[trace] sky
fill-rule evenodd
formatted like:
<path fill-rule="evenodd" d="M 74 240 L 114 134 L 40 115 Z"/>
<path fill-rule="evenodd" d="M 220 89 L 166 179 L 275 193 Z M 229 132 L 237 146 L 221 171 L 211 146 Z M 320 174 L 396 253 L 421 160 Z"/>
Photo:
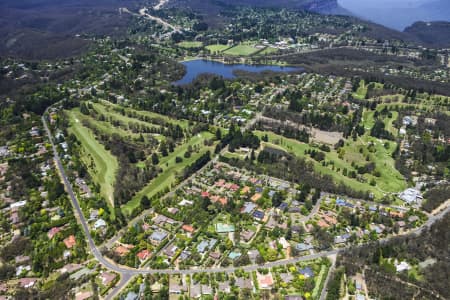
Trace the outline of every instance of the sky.
<path fill-rule="evenodd" d="M 340 5 L 358 16 L 384 25 L 401 31 L 406 27 L 417 21 L 450 21 L 450 0 L 337 0 Z"/>

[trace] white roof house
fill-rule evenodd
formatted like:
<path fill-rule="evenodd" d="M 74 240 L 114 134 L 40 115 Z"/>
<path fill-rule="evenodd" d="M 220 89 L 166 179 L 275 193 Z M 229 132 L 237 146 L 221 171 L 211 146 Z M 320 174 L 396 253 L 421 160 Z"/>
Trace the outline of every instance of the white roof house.
<path fill-rule="evenodd" d="M 399 194 L 399 198 L 406 202 L 410 204 L 412 203 L 416 203 L 419 200 L 423 199 L 422 195 L 421 194 L 418 190 L 411 188 L 409 188 Z"/>
<path fill-rule="evenodd" d="M 396 270 L 397 272 L 401 272 L 407 270 L 409 270 L 411 268 L 409 264 L 407 262 L 403 261 L 398 264 L 396 264 Z"/>

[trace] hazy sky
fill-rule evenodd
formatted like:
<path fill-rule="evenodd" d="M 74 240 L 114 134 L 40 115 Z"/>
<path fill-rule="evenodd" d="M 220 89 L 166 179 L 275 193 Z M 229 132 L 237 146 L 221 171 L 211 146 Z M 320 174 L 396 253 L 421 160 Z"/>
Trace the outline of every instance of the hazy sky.
<path fill-rule="evenodd" d="M 450 0 L 338 0 L 339 4 L 356 15 L 366 19 L 371 20 L 389 27 L 401 30 L 417 21 L 433 21 L 440 20 L 450 21 Z"/>

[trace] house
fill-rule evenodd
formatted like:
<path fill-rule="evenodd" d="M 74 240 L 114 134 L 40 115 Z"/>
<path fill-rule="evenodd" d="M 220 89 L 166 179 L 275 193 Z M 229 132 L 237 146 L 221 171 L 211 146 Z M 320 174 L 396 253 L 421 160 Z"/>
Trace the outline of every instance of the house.
<path fill-rule="evenodd" d="M 183 261 L 187 259 L 191 256 L 191 252 L 187 250 L 183 250 L 179 256 L 179 258 L 182 262 Z"/>
<path fill-rule="evenodd" d="M 210 285 L 206 285 L 202 284 L 201 287 L 202 295 L 212 295 L 212 287 Z"/>
<path fill-rule="evenodd" d="M 195 284 L 191 282 L 190 291 L 190 298 L 200 298 L 202 294 L 201 291 L 201 285 L 199 284 Z"/>
<path fill-rule="evenodd" d="M 276 192 L 274 190 L 270 190 L 268 194 L 269 197 L 272 198 L 274 197 L 272 196 L 274 196 Z"/>
<path fill-rule="evenodd" d="M 305 268 L 299 270 L 298 272 L 303 275 L 307 278 L 310 278 L 314 276 L 314 274 L 313 270 L 309 267 L 305 267 Z"/>
<path fill-rule="evenodd" d="M 259 255 L 260 255 L 258 251 L 259 250 L 254 249 L 253 250 L 249 250 L 247 253 L 248 256 L 250 260 L 254 263 Z"/>
<path fill-rule="evenodd" d="M 97 220 L 99 215 L 99 211 L 96 209 L 92 209 L 90 212 L 90 216 L 88 221 L 92 221 Z"/>
<path fill-rule="evenodd" d="M 137 255 L 136 255 L 141 262 L 142 262 L 149 258 L 151 254 L 151 252 L 149 250 L 145 249 L 137 253 Z"/>
<path fill-rule="evenodd" d="M 179 209 L 178 208 L 170 207 L 169 209 L 168 207 L 168 212 L 173 215 L 176 215 L 179 211 Z"/>
<path fill-rule="evenodd" d="M 210 252 L 209 257 L 215 260 L 216 260 L 220 259 L 221 255 L 221 253 L 219 252 Z"/>
<path fill-rule="evenodd" d="M 139 297 L 135 292 L 129 291 L 124 300 L 138 300 Z"/>
<path fill-rule="evenodd" d="M 115 253 L 121 257 L 127 255 L 134 246 L 130 245 L 124 246 L 126 245 L 119 245 L 114 251 Z"/>
<path fill-rule="evenodd" d="M 286 237 L 281 237 L 280 239 L 279 237 L 278 243 L 281 245 L 283 249 L 286 249 L 292 246 L 290 244 L 285 238 Z"/>
<path fill-rule="evenodd" d="M 244 186 L 241 191 L 240 193 L 243 195 L 249 193 L 250 189 L 250 187 L 248 186 Z"/>
<path fill-rule="evenodd" d="M 109 286 L 114 280 L 117 276 L 116 274 L 108 272 L 103 272 L 100 277 L 101 277 L 102 284 L 105 286 Z"/>
<path fill-rule="evenodd" d="M 16 268 L 16 276 L 20 276 L 24 271 L 24 274 L 27 274 L 30 270 L 31 272 L 31 266 L 29 265 L 25 266 L 21 265 Z"/>
<path fill-rule="evenodd" d="M 253 289 L 253 284 L 251 280 L 252 279 L 247 279 L 240 277 L 238 278 L 236 278 L 235 284 L 238 288 L 243 289 Z"/>
<path fill-rule="evenodd" d="M 245 202 L 242 208 L 241 209 L 241 213 L 247 213 L 249 214 L 258 206 L 253 203 L 249 202 Z"/>
<path fill-rule="evenodd" d="M 163 215 L 159 214 L 153 219 L 153 220 L 156 225 L 161 227 L 165 225 L 166 224 L 172 225 L 176 223 L 176 221 Z"/>
<path fill-rule="evenodd" d="M 253 202 L 257 202 L 262 196 L 262 194 L 260 193 L 256 193 L 251 197 L 251 201 Z"/>
<path fill-rule="evenodd" d="M 317 221 L 317 225 L 322 228 L 328 228 L 330 225 L 323 220 L 321 219 Z"/>
<path fill-rule="evenodd" d="M 255 219 L 260 220 L 260 221 L 264 219 L 265 215 L 265 213 L 263 211 L 257 210 L 252 213 L 254 214 L 252 214 Z"/>
<path fill-rule="evenodd" d="M 186 206 L 190 205 L 189 206 L 193 205 L 193 201 L 188 200 L 184 199 L 178 204 L 181 206 Z"/>
<path fill-rule="evenodd" d="M 161 231 L 154 231 L 149 238 L 152 244 L 157 245 L 158 245 L 167 238 L 168 233 Z"/>
<path fill-rule="evenodd" d="M 283 212 L 287 210 L 288 206 L 289 205 L 285 202 L 283 202 L 278 206 L 278 210 L 279 210 Z"/>
<path fill-rule="evenodd" d="M 242 238 L 245 242 L 249 242 L 252 239 L 255 234 L 255 232 L 251 230 L 245 230 L 240 233 L 241 240 Z"/>
<path fill-rule="evenodd" d="M 173 281 L 175 280 L 171 280 L 169 283 L 169 294 L 178 294 L 176 295 L 182 294 L 187 291 L 187 287 L 178 284 Z"/>
<path fill-rule="evenodd" d="M 16 256 L 15 258 L 15 262 L 17 265 L 22 264 L 24 264 L 30 261 L 30 257 L 29 256 L 25 256 L 21 255 L 20 256 Z"/>
<path fill-rule="evenodd" d="M 231 289 L 229 281 L 224 281 L 226 282 L 219 282 L 218 285 L 218 290 L 226 293 L 230 293 Z"/>
<path fill-rule="evenodd" d="M 169 246 L 164 249 L 164 254 L 168 256 L 170 258 L 174 257 L 178 248 L 177 246 L 172 244 L 172 245 Z"/>
<path fill-rule="evenodd" d="M 94 224 L 94 229 L 96 230 L 100 228 L 102 228 L 107 226 L 106 222 L 102 219 L 98 219 Z"/>
<path fill-rule="evenodd" d="M 402 272 L 410 269 L 411 267 L 407 262 L 403 261 L 395 265 L 397 273 L 398 272 Z"/>
<path fill-rule="evenodd" d="M 350 234 L 347 233 L 347 234 L 335 236 L 334 241 L 335 244 L 342 244 L 347 242 L 348 238 L 350 238 Z"/>
<path fill-rule="evenodd" d="M 280 275 L 279 273 L 281 281 L 283 281 L 285 283 L 290 283 L 294 278 L 294 276 L 290 273 L 281 273 Z"/>
<path fill-rule="evenodd" d="M 224 187 L 225 185 L 225 180 L 223 179 L 218 180 L 220 181 L 215 182 L 214 186 L 215 185 L 217 187 Z"/>
<path fill-rule="evenodd" d="M 288 300 L 303 300 L 303 297 L 299 295 L 288 295 L 283 299 Z"/>
<path fill-rule="evenodd" d="M 408 216 L 408 221 L 411 223 L 413 223 L 419 220 L 419 217 L 417 216 L 410 216 L 409 218 Z"/>
<path fill-rule="evenodd" d="M 79 264 L 68 264 L 59 270 L 62 273 L 72 273 L 76 271 L 81 269 L 83 267 Z"/>
<path fill-rule="evenodd" d="M 190 234 L 191 234 L 195 231 L 194 228 L 190 225 L 188 225 L 186 224 L 182 226 L 182 229 Z"/>
<path fill-rule="evenodd" d="M 260 289 L 271 289 L 273 286 L 274 282 L 272 274 L 270 273 L 264 275 L 257 272 L 257 278 L 258 284 Z"/>
<path fill-rule="evenodd" d="M 93 296 L 93 292 L 91 291 L 85 291 L 83 292 L 79 292 L 75 294 L 75 300 L 85 300 L 91 298 Z"/>
<path fill-rule="evenodd" d="M 199 253 L 203 253 L 208 250 L 212 250 L 216 244 L 217 242 L 217 240 L 215 239 L 211 239 L 209 240 L 204 240 L 200 242 L 197 246 L 197 252 Z"/>
<path fill-rule="evenodd" d="M 65 239 L 63 240 L 65 241 L 63 241 L 66 247 L 66 248 L 70 249 L 76 244 L 76 240 L 74 235 L 71 235 Z"/>
<path fill-rule="evenodd" d="M 29 288 L 34 286 L 38 279 L 39 278 L 21 278 L 18 280 L 18 284 L 22 287 L 25 288 Z"/>
<path fill-rule="evenodd" d="M 295 248 L 297 251 L 302 252 L 307 251 L 314 248 L 313 247 L 311 244 L 302 243 L 298 243 Z"/>
<path fill-rule="evenodd" d="M 60 227 L 54 227 L 50 229 L 47 234 L 48 238 L 51 239 L 59 232 L 63 229 Z"/>
<path fill-rule="evenodd" d="M 419 201 L 423 198 L 421 194 L 418 190 L 411 188 L 409 188 L 399 194 L 399 198 L 409 204 L 417 203 Z"/>

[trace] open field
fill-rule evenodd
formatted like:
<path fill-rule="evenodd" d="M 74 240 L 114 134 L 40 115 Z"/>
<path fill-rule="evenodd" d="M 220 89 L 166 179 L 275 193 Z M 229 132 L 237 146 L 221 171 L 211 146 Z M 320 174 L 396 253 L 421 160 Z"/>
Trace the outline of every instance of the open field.
<path fill-rule="evenodd" d="M 100 121 L 93 118 L 89 116 L 83 114 L 78 110 L 80 109 L 75 109 L 70 112 L 81 122 L 86 121 L 87 121 L 94 127 L 100 131 L 103 132 L 110 134 L 114 133 L 120 135 L 121 137 L 132 138 L 138 138 L 139 134 L 119 127 L 115 127 L 110 123 L 106 121 Z"/>
<path fill-rule="evenodd" d="M 258 55 L 264 55 L 273 54 L 279 51 L 278 50 L 278 49 L 270 47 L 266 47 L 266 48 L 259 52 Z"/>
<path fill-rule="evenodd" d="M 392 116 L 391 118 L 387 117 L 383 118 L 382 121 L 386 124 L 385 128 L 395 136 L 397 136 L 397 131 L 398 131 L 394 126 L 394 122 L 398 117 L 398 112 L 396 111 L 391 111 Z M 370 130 L 373 126 L 375 123 L 374 115 L 375 111 L 367 110 L 365 110 L 363 114 L 363 125 L 366 130 Z M 386 106 L 382 104 L 377 107 L 377 112 L 382 111 L 380 110 Z"/>
<path fill-rule="evenodd" d="M 166 157 L 162 157 L 158 165 L 164 170 L 160 174 L 133 197 L 129 202 L 122 206 L 123 212 L 126 214 L 130 214 L 134 209 L 140 205 L 140 200 L 145 194 L 149 198 L 168 187 L 170 187 L 176 182 L 177 176 L 184 168 L 192 163 L 207 151 L 213 152 L 214 146 L 209 147 L 203 146 L 203 140 L 210 139 L 214 136 L 208 132 L 204 132 L 193 137 L 186 143 L 178 147 Z M 193 152 L 190 158 L 184 158 L 183 155 L 190 146 L 194 147 L 196 145 L 201 145 L 201 150 L 197 153 Z M 177 156 L 182 157 L 183 160 L 180 164 L 175 161 Z"/>
<path fill-rule="evenodd" d="M 198 41 L 183 41 L 177 44 L 180 47 L 188 49 L 195 48 L 199 48 L 203 46 L 203 43 Z"/>
<path fill-rule="evenodd" d="M 234 56 L 247 56 L 251 55 L 260 50 L 260 49 L 254 47 L 254 44 L 240 44 L 238 45 L 233 47 L 223 52 L 224 54 Z"/>
<path fill-rule="evenodd" d="M 143 111 L 137 110 L 130 108 L 125 108 L 109 102 L 107 101 L 102 101 L 96 105 L 104 106 L 103 110 L 99 112 L 104 112 L 105 109 L 107 112 L 114 113 L 117 115 L 124 116 L 116 111 L 116 109 L 122 109 L 126 112 L 131 112 L 137 116 L 142 116 L 156 119 L 160 119 L 166 122 L 171 123 L 175 125 L 180 125 L 184 129 L 189 126 L 189 122 L 186 120 L 180 120 L 171 118 L 167 116 L 152 112 L 148 111 Z M 138 119 L 132 118 L 125 118 L 121 120 L 128 120 L 139 121 Z"/>
<path fill-rule="evenodd" d="M 105 149 L 105 147 L 96 140 L 91 130 L 83 126 L 81 122 L 77 117 L 77 112 L 68 111 L 68 114 L 70 122 L 69 132 L 74 134 L 81 143 L 84 152 L 82 156 L 82 159 L 88 168 L 89 173 L 96 183 L 100 184 L 100 190 L 102 195 L 113 208 L 114 206 L 114 202 L 113 198 L 115 177 L 118 169 L 118 164 L 117 160 L 110 152 Z"/>
<path fill-rule="evenodd" d="M 230 48 L 228 45 L 217 44 L 215 45 L 209 45 L 205 47 L 208 50 L 212 53 L 221 52 L 226 50 Z"/>

